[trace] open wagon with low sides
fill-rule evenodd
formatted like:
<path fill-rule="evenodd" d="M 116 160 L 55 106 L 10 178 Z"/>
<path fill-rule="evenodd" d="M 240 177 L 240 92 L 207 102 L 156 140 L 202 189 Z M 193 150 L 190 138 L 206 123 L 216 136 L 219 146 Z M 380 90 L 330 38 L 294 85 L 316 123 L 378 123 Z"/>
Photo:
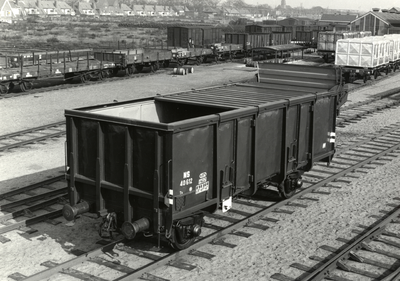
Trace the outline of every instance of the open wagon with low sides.
<path fill-rule="evenodd" d="M 115 66 L 113 62 L 93 59 L 92 51 L 78 50 L 75 52 L 66 51 L 50 52 L 42 55 L 36 53 L 31 56 L 24 57 L 23 55 L 13 58 L 13 64 L 8 63 L 8 58 L 0 55 L 0 63 L 5 63 L 4 67 L 0 67 L 0 94 L 6 94 L 12 91 L 17 84 L 22 92 L 28 91 L 33 88 L 33 82 L 42 80 L 46 80 L 56 78 L 61 78 L 65 81 L 71 82 L 74 79 L 80 79 L 81 82 L 85 82 L 91 79 L 102 79 L 109 76 L 113 73 Z M 1 60 L 3 57 L 4 61 Z"/>
<path fill-rule="evenodd" d="M 156 71 L 162 66 L 168 67 L 169 64 L 172 59 L 172 54 L 170 50 L 166 49 L 125 49 L 127 50 L 104 51 L 94 51 L 94 58 L 100 61 L 110 61 L 116 63 L 116 71 L 125 70 L 127 74 L 130 75 L 136 72 L 141 72 L 144 67 L 149 67 L 152 72 Z"/>
<path fill-rule="evenodd" d="M 189 91 L 123 102 L 65 111 L 67 130 L 67 175 L 70 204 L 65 205 L 63 212 L 66 219 L 72 220 L 79 214 L 87 211 L 96 213 L 105 218 L 102 229 L 118 229 L 128 238 L 133 238 L 140 232 L 156 237 L 159 245 L 165 240 L 178 250 L 191 245 L 200 234 L 205 212 L 215 212 L 220 207 L 227 212 L 234 203 L 232 199 L 239 195 L 251 196 L 261 189 L 273 188 L 284 198 L 291 197 L 302 184 L 301 175 L 312 168 L 314 161 L 330 162 L 335 152 L 335 121 L 340 103 L 340 80 L 336 69 L 285 65 L 274 68 L 269 64 L 259 66 L 258 82 L 246 84 L 235 84 Z"/>

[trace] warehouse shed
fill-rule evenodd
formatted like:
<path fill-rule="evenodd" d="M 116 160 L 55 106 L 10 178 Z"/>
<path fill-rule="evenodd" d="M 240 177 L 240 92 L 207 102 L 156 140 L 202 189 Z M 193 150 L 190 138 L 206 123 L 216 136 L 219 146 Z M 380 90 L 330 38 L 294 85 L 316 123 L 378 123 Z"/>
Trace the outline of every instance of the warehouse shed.
<path fill-rule="evenodd" d="M 355 20 L 351 22 L 351 31 L 371 31 L 373 36 L 377 35 L 394 34 L 400 34 L 400 14 L 392 10 L 383 9 L 381 10 L 377 9 L 373 9 L 373 10 L 361 16 Z"/>

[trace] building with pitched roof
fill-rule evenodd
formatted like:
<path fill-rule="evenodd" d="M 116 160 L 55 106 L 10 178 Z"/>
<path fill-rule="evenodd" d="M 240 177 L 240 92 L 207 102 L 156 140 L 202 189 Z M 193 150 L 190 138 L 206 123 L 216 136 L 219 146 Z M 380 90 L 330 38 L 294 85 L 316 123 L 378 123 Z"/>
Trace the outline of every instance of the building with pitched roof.
<path fill-rule="evenodd" d="M 373 36 L 376 35 L 392 34 L 393 33 L 400 34 L 400 14 L 392 12 L 386 9 L 379 11 L 379 9 L 374 9 L 374 11 L 367 12 L 367 13 L 359 17 L 355 20 L 351 22 L 350 26 L 352 31 L 371 31 Z"/>
<path fill-rule="evenodd" d="M 37 7 L 44 13 L 42 14 L 49 15 L 54 15 L 58 14 L 57 11 L 56 6 L 55 8 L 54 3 L 53 1 L 49 1 L 37 0 Z"/>
<path fill-rule="evenodd" d="M 335 24 L 346 24 L 346 25 L 353 21 L 357 19 L 357 15 L 343 14 L 323 14 L 321 17 L 320 22 L 323 22 Z"/>
<path fill-rule="evenodd" d="M 56 0 L 54 3 L 54 5 L 58 14 L 63 15 L 75 15 L 75 12 L 73 8 L 68 4 L 64 1 Z"/>
<path fill-rule="evenodd" d="M 134 15 L 145 16 L 144 6 L 142 5 L 133 5 L 132 10 L 132 12 Z"/>
<path fill-rule="evenodd" d="M 178 16 L 185 15 L 185 11 L 186 12 L 189 10 L 184 6 L 173 6 L 172 8 L 175 14 L 173 15 Z"/>
<path fill-rule="evenodd" d="M 0 0 L 0 22 L 5 22 L 12 23 L 12 20 L 20 16 L 19 11 L 14 3 L 9 0 Z"/>
<path fill-rule="evenodd" d="M 154 7 L 154 11 L 156 16 L 166 16 L 166 15 L 165 11 L 164 6 L 155 5 Z"/>
<path fill-rule="evenodd" d="M 230 7 L 226 7 L 228 8 L 224 8 L 224 12 L 225 16 L 232 17 L 236 16 L 236 17 L 240 16 L 240 14 L 238 10 L 234 8 Z"/>
<path fill-rule="evenodd" d="M 39 8 L 37 5 L 36 1 L 32 0 L 20 0 L 15 4 L 21 8 L 21 14 L 24 15 L 38 15 L 41 13 Z"/>
<path fill-rule="evenodd" d="M 154 6 L 150 5 L 144 5 L 143 10 L 144 8 L 144 14 L 147 16 L 155 16 L 155 13 Z"/>
<path fill-rule="evenodd" d="M 133 11 L 130 7 L 123 3 L 121 3 L 120 6 L 120 12 L 123 14 L 121 15 L 132 16 L 134 15 Z"/>
<path fill-rule="evenodd" d="M 95 9 L 92 7 L 90 3 L 86 2 L 77 2 L 76 6 L 75 6 L 77 14 L 81 15 L 94 16 L 96 15 Z"/>

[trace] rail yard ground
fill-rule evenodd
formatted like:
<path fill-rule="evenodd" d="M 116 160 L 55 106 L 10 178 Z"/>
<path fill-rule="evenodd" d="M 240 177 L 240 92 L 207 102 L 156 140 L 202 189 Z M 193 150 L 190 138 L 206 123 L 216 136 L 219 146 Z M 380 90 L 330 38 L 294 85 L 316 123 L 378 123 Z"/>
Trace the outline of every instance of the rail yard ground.
<path fill-rule="evenodd" d="M 216 255 L 211 261 L 195 257 L 185 257 L 185 261 L 198 267 L 192 271 L 185 271 L 170 267 L 162 267 L 151 273 L 160 277 L 171 280 L 272 280 L 271 275 L 279 272 L 295 278 L 304 273 L 289 266 L 295 262 L 311 265 L 310 256 L 317 255 L 324 257 L 329 254 L 318 248 L 322 245 L 342 246 L 335 238 L 340 237 L 351 239 L 354 235 L 351 231 L 359 224 L 368 225 L 375 221 L 370 215 L 378 215 L 394 197 L 400 197 L 400 157 L 369 172 L 359 179 L 355 179 L 350 183 L 341 183 L 342 189 L 330 189 L 331 194 L 327 196 L 318 195 L 319 201 L 308 204 L 308 208 L 302 209 L 298 208 L 292 215 L 277 213 L 270 215 L 281 221 L 274 223 L 262 222 L 271 228 L 265 231 L 248 228 L 244 231 L 253 234 L 250 238 L 240 238 L 228 235 L 226 241 L 237 245 L 234 249 L 206 244 L 201 250 Z M 175 76 L 170 73 L 155 75 L 150 77 L 127 80 L 40 94 L 0 100 L 0 110 L 1 114 L 0 131 L 4 134 L 64 120 L 64 109 L 132 99 L 205 87 L 254 78 L 255 69 L 245 67 L 241 64 L 228 63 L 209 66 L 196 67 L 194 73 L 186 76 Z M 98 220 L 82 215 L 73 225 L 69 225 L 63 218 L 58 218 L 62 223 L 56 227 L 46 223 L 41 223 L 34 226 L 39 232 L 28 235 L 20 231 L 13 231 L 3 235 L 12 241 L 0 245 L 1 253 L 0 260 L 1 266 L 0 280 L 11 280 L 6 277 L 15 272 L 30 275 L 45 269 L 38 264 L 49 260 L 60 263 L 74 257 L 71 249 L 89 250 L 94 247 L 96 241 L 100 240 L 96 228 Z M 63 172 L 64 158 L 64 139 L 55 139 L 54 141 L 31 145 L 1 154 L 0 159 L 0 193 L 25 185 L 33 181 L 40 181 L 53 174 Z M 369 135 L 382 128 L 400 121 L 400 108 L 397 107 L 372 115 L 364 120 L 337 130 L 337 144 L 343 145 L 360 137 Z M 394 73 L 391 77 L 350 92 L 348 105 L 371 98 L 379 92 L 400 88 L 399 73 Z M 99 268 L 80 267 L 79 270 L 90 273 L 94 272 L 103 279 L 113 278 L 105 267 L 99 275 Z M 50 280 L 78 280 L 65 275 L 58 275 Z M 119 257 L 108 257 L 112 261 Z"/>

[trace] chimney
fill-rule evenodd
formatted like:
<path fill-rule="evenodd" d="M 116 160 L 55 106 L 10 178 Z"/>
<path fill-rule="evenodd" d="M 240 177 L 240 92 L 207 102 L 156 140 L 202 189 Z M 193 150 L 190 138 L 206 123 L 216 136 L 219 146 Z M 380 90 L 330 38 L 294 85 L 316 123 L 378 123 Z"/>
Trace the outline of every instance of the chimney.
<path fill-rule="evenodd" d="M 381 10 L 378 8 L 372 8 L 372 11 L 375 12 L 379 12 Z"/>
<path fill-rule="evenodd" d="M 384 13 L 388 13 L 388 9 L 382 9 L 381 12 Z"/>

